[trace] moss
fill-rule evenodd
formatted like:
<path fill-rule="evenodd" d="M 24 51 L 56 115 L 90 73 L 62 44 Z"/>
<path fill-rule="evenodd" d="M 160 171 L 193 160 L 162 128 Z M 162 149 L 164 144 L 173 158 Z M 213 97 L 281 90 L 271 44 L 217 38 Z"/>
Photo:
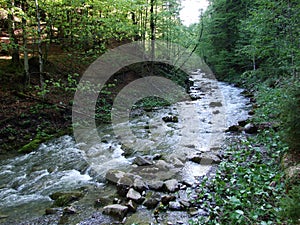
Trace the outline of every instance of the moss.
<path fill-rule="evenodd" d="M 19 149 L 18 152 L 21 153 L 29 153 L 37 149 L 42 142 L 42 140 L 37 138 L 33 140 Z"/>
<path fill-rule="evenodd" d="M 66 193 L 61 192 L 57 192 L 50 195 L 50 198 L 54 200 L 53 206 L 57 207 L 61 207 L 66 206 L 72 203 L 73 202 L 78 200 L 84 196 L 84 193 L 80 191 L 76 191 L 72 192 L 68 192 Z"/>

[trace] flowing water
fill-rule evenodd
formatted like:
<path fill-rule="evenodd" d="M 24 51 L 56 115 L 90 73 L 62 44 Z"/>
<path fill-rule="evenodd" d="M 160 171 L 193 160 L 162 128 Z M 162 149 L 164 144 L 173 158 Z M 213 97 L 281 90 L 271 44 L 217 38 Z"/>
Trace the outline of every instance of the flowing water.
<path fill-rule="evenodd" d="M 134 148 L 130 150 L 122 144 L 123 140 L 114 133 L 112 127 L 108 125 L 99 128 L 99 133 L 102 141 L 86 149 L 84 143 L 76 143 L 72 136 L 64 136 L 52 141 L 42 144 L 36 151 L 26 155 L 0 161 L 0 224 L 57 224 L 59 218 L 55 216 L 42 217 L 45 213 L 45 209 L 51 207 L 53 200 L 48 196 L 58 191 L 65 192 L 76 190 L 84 190 L 85 196 L 73 205 L 78 212 L 74 215 L 70 216 L 68 224 L 109 224 L 113 221 L 110 217 L 102 215 L 93 205 L 96 198 L 114 196 L 115 190 L 113 186 L 106 184 L 105 175 L 109 169 L 116 169 L 133 172 L 148 180 L 163 180 L 174 178 L 191 182 L 195 182 L 196 178 L 205 174 L 209 171 L 212 165 L 200 165 L 187 160 L 188 156 L 198 152 L 212 151 L 221 147 L 223 142 L 225 129 L 241 120 L 247 119 L 248 101 L 240 94 L 242 90 L 225 83 L 217 82 L 205 76 L 200 70 L 191 74 L 191 80 L 195 81 L 190 94 L 198 99 L 193 101 L 180 102 L 169 107 L 162 108 L 149 112 L 144 112 L 133 116 L 126 126 L 130 126 L 137 140 L 132 140 Z M 165 161 L 167 170 L 159 169 L 150 173 L 141 170 L 132 164 L 136 155 L 150 155 L 161 154 Z M 141 208 L 136 215 L 129 217 L 127 224 L 135 222 L 140 219 L 151 218 L 151 211 Z M 178 116 L 178 123 L 166 123 L 161 119 L 167 115 Z M 169 215 L 174 221 L 187 217 L 182 212 L 174 212 Z M 123 125 L 116 129 L 122 129 Z M 140 139 L 144 142 L 136 141 Z"/>

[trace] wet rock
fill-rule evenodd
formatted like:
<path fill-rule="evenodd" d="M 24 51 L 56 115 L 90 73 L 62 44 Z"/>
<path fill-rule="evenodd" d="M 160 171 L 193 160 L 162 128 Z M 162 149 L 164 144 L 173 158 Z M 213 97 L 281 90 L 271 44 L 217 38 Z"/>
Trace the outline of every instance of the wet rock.
<path fill-rule="evenodd" d="M 186 185 L 188 187 L 194 186 L 192 185 L 194 184 L 193 181 L 186 178 L 185 177 L 182 181 L 182 184 Z"/>
<path fill-rule="evenodd" d="M 242 129 L 242 127 L 238 125 L 232 125 L 234 126 L 230 126 L 225 132 L 240 132 Z"/>
<path fill-rule="evenodd" d="M 213 108 L 217 107 L 221 107 L 222 105 L 222 103 L 220 102 L 212 102 L 208 105 Z"/>
<path fill-rule="evenodd" d="M 245 133 L 249 134 L 253 134 L 257 133 L 258 129 L 254 124 L 250 123 L 248 123 L 244 128 Z"/>
<path fill-rule="evenodd" d="M 136 191 L 132 188 L 130 188 L 126 196 L 127 198 L 132 200 L 138 203 L 140 203 L 144 200 L 140 193 Z"/>
<path fill-rule="evenodd" d="M 132 212 L 136 212 L 137 208 L 137 205 L 131 200 L 129 200 L 125 205 L 127 206 L 129 211 Z"/>
<path fill-rule="evenodd" d="M 164 184 L 164 182 L 162 181 L 150 181 L 148 184 L 149 188 L 156 191 L 160 191 L 163 190 Z"/>
<path fill-rule="evenodd" d="M 169 204 L 169 206 L 168 206 L 170 210 L 176 211 L 180 211 L 182 208 L 180 203 L 176 201 L 170 201 Z"/>
<path fill-rule="evenodd" d="M 184 166 L 184 162 L 183 164 L 182 161 L 179 159 L 175 157 L 172 157 L 170 160 L 171 163 L 176 167 L 183 167 Z"/>
<path fill-rule="evenodd" d="M 247 98 L 251 98 L 254 97 L 254 94 L 246 90 L 245 90 L 241 92 L 241 96 L 242 95 Z"/>
<path fill-rule="evenodd" d="M 50 195 L 50 198 L 54 200 L 53 205 L 54 206 L 61 207 L 66 206 L 70 204 L 75 201 L 77 201 L 84 196 L 84 193 L 79 191 L 76 191 L 72 192 L 64 192 L 66 193 L 60 192 L 56 192 Z"/>
<path fill-rule="evenodd" d="M 176 200 L 176 197 L 172 195 L 166 195 L 162 197 L 161 200 L 162 204 L 164 205 L 168 205 L 169 203 L 170 202 Z"/>
<path fill-rule="evenodd" d="M 76 212 L 77 212 L 75 208 L 71 207 L 66 207 L 65 209 L 64 207 L 63 213 L 64 215 L 69 214 L 76 214 Z"/>
<path fill-rule="evenodd" d="M 45 211 L 45 215 L 51 215 L 56 214 L 62 210 L 59 208 L 47 208 Z"/>
<path fill-rule="evenodd" d="M 153 163 L 145 158 L 141 157 L 142 156 L 138 156 L 134 159 L 133 163 L 138 165 L 139 166 L 145 166 L 152 165 Z"/>
<path fill-rule="evenodd" d="M 128 207 L 126 206 L 125 206 L 118 204 L 112 204 L 114 205 L 109 205 L 104 207 L 103 210 L 103 214 L 109 215 L 115 217 L 117 217 L 119 219 L 123 219 L 126 215 L 128 211 Z"/>
<path fill-rule="evenodd" d="M 240 120 L 242 121 L 238 121 L 238 125 L 242 127 L 243 127 L 249 122 L 246 120 Z"/>
<path fill-rule="evenodd" d="M 164 117 L 163 116 L 162 120 L 167 123 L 167 122 L 171 122 L 176 123 L 178 122 L 178 117 L 177 116 L 169 115 Z"/>
<path fill-rule="evenodd" d="M 194 92 L 190 93 L 190 96 L 192 100 L 196 100 L 201 99 L 201 93 L 197 92 Z"/>
<path fill-rule="evenodd" d="M 107 181 L 108 181 L 114 184 L 117 184 L 118 180 L 126 174 L 122 171 L 117 170 L 113 169 L 111 170 L 110 170 L 107 172 L 105 177 Z"/>
<path fill-rule="evenodd" d="M 149 192 L 146 197 L 146 199 L 143 203 L 143 205 L 147 207 L 147 209 L 154 209 L 158 204 L 159 203 L 160 195 L 156 193 L 153 194 L 152 192 Z"/>
<path fill-rule="evenodd" d="M 255 111 L 253 110 L 252 110 L 248 112 L 248 115 L 253 116 L 251 115 L 255 115 Z"/>
<path fill-rule="evenodd" d="M 132 177 L 128 176 L 129 175 L 124 174 L 124 176 L 119 179 L 117 183 L 117 193 L 121 196 L 125 197 L 128 191 L 131 187 L 133 187 L 134 182 Z"/>
<path fill-rule="evenodd" d="M 154 154 L 153 156 L 153 160 L 158 160 L 162 158 L 162 155 L 160 154 Z"/>
<path fill-rule="evenodd" d="M 189 208 L 190 206 L 190 205 L 189 201 L 185 200 L 179 200 L 179 202 L 182 206 L 184 208 Z"/>
<path fill-rule="evenodd" d="M 138 178 L 136 180 L 135 178 L 133 185 L 134 189 L 140 192 L 140 193 L 144 191 L 149 189 L 148 185 L 142 180 L 143 179 Z"/>
<path fill-rule="evenodd" d="M 174 192 L 178 190 L 179 190 L 179 184 L 177 180 L 176 179 L 173 179 L 165 181 L 165 186 L 167 191 L 170 192 Z"/>
<path fill-rule="evenodd" d="M 203 165 L 206 165 L 217 164 L 221 162 L 221 160 L 218 156 L 214 154 L 209 152 L 205 152 L 200 155 L 195 155 L 189 158 L 190 161 Z"/>

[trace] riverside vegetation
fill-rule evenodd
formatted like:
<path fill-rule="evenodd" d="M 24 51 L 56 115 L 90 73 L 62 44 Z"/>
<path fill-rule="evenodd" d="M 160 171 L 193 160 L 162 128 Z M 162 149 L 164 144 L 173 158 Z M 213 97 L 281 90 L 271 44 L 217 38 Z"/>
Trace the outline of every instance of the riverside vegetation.
<path fill-rule="evenodd" d="M 181 24 L 178 15 L 180 4 L 177 0 L 167 1 L 160 0 L 136 1 L 132 4 L 127 1 L 71 1 L 22 1 L 0 1 L 1 45 L 1 106 L 2 111 L 0 121 L 1 157 L 5 158 L 17 151 L 24 153 L 34 150 L 41 143 L 55 137 L 70 132 L 72 99 L 77 82 L 87 66 L 108 48 L 135 40 L 161 39 L 171 43 L 177 43 L 200 55 L 213 70 L 218 79 L 233 83 L 247 89 L 246 95 L 251 98 L 253 109 L 250 122 L 256 126 L 258 131 L 254 136 L 238 136 L 226 147 L 224 160 L 217 169 L 215 176 L 204 178 L 198 188 L 200 193 L 194 202 L 209 209 L 209 217 L 200 218 L 193 224 L 298 224 L 300 216 L 299 196 L 300 126 L 300 88 L 299 75 L 300 61 L 299 40 L 300 1 L 251 0 L 233 1 L 211 0 L 208 10 L 202 14 L 199 23 L 186 28 Z M 132 68 L 120 72 L 108 83 L 99 100 L 97 116 L 99 123 L 107 121 L 113 97 L 123 85 L 141 76 L 140 72 Z M 147 99 L 139 105 L 148 109 L 158 104 L 156 99 Z M 157 72 L 173 78 L 169 68 L 158 66 Z M 183 73 L 174 79 L 184 85 Z"/>

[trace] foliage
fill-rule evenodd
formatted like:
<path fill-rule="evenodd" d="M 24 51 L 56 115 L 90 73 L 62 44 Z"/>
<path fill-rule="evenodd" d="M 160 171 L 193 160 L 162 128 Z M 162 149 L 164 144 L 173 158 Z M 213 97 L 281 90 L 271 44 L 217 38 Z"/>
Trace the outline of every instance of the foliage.
<path fill-rule="evenodd" d="M 295 186 L 289 191 L 288 196 L 281 201 L 281 206 L 283 210 L 281 212 L 281 216 L 284 218 L 289 218 L 291 219 L 293 224 L 299 224 L 300 218 L 300 185 L 296 185 L 298 186 Z"/>
<path fill-rule="evenodd" d="M 221 163 L 218 168 L 215 177 L 211 179 L 204 178 L 199 188 L 199 194 L 197 200 L 205 210 L 209 210 L 209 218 L 203 217 L 198 219 L 198 224 L 272 224 L 281 223 L 277 213 L 281 210 L 278 200 L 284 191 L 284 184 L 282 181 L 283 175 L 277 162 L 282 150 L 282 144 L 278 135 L 271 132 L 262 132 L 257 139 L 249 137 L 244 139 L 238 139 L 226 150 L 225 155 L 226 160 Z"/>
<path fill-rule="evenodd" d="M 284 122 L 284 132 L 283 137 L 288 144 L 291 150 L 300 153 L 300 87 L 299 82 L 295 87 L 289 88 L 287 88 L 287 98 L 284 104 L 284 106 L 282 112 L 281 117 Z"/>

